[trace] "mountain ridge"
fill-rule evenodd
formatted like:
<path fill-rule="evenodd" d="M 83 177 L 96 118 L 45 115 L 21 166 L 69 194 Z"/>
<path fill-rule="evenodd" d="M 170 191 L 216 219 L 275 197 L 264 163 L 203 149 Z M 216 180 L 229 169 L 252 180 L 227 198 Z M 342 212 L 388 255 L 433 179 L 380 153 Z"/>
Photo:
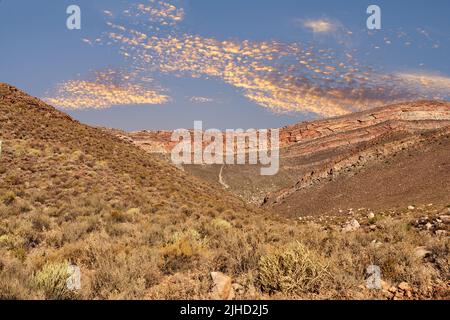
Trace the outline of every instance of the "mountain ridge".
<path fill-rule="evenodd" d="M 269 202 L 277 203 L 276 197 L 280 199 L 286 196 L 286 190 L 296 190 L 299 184 L 304 186 L 307 181 L 326 181 L 332 171 L 332 177 L 348 169 L 357 171 L 364 167 L 361 162 L 368 163 L 393 156 L 403 149 L 412 147 L 419 142 L 418 134 L 429 131 L 434 131 L 450 126 L 450 103 L 442 101 L 418 101 L 395 104 L 334 118 L 305 122 L 280 128 L 280 173 L 274 177 L 258 178 L 255 166 L 184 166 L 189 172 L 210 182 L 228 186 L 231 191 L 252 203 L 265 205 Z M 176 142 L 170 141 L 171 131 L 151 131 L 145 130 L 131 133 L 120 132 L 119 136 L 151 153 L 168 154 Z"/>

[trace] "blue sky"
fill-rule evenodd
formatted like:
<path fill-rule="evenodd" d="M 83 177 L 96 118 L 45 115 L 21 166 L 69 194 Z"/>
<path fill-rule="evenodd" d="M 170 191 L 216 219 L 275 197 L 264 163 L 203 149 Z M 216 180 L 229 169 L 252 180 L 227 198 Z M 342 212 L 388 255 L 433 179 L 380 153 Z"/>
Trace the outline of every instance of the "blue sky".
<path fill-rule="evenodd" d="M 203 120 L 206 127 L 223 128 L 277 127 L 305 120 L 337 115 L 364 109 L 399 100 L 418 98 L 437 98 L 448 99 L 450 78 L 450 2 L 446 0 L 426 1 L 376 1 L 222 0 L 217 1 L 199 0 L 164 2 L 177 8 L 174 12 L 167 6 L 145 1 L 72 0 L 68 1 L 43 0 L 39 1 L 1 0 L 0 5 L 0 81 L 12 84 L 29 93 L 65 107 L 64 111 L 85 123 L 132 130 L 145 129 L 170 129 L 192 127 L 194 120 Z M 371 4 L 378 4 L 382 11 L 382 29 L 369 33 L 366 27 L 366 8 Z M 81 8 L 82 30 L 66 29 L 66 8 L 73 3 Z M 150 45 L 147 39 L 137 44 L 117 43 L 117 39 L 126 37 L 134 30 L 154 38 Z M 110 91 L 120 97 L 105 102 L 105 96 L 96 96 L 95 90 Z M 106 71 L 114 73 L 114 82 L 99 76 Z M 106 22 L 123 27 L 123 34 L 112 29 Z M 213 58 L 208 50 L 217 50 L 217 60 L 208 61 Z M 146 99 L 138 99 L 143 92 L 152 92 Z M 93 86 L 90 92 L 83 92 L 87 82 Z M 325 32 L 313 27 L 317 25 L 326 25 Z M 130 8 L 133 14 L 123 16 L 123 11 Z M 76 99 L 81 90 L 84 100 Z M 138 3 L 146 5 L 136 11 Z M 147 49 L 139 51 L 145 43 Z"/>

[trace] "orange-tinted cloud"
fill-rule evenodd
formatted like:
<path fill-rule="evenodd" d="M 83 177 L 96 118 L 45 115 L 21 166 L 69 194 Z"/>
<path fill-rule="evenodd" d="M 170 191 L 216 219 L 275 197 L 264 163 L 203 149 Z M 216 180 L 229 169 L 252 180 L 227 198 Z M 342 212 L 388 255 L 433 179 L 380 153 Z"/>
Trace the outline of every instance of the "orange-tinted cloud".
<path fill-rule="evenodd" d="M 82 80 L 72 80 L 66 81 L 57 85 L 53 93 L 44 99 L 49 103 L 58 107 L 69 109 L 85 109 L 90 108 L 103 109 L 118 105 L 162 104 L 168 102 L 170 98 L 159 88 L 151 86 L 148 82 L 142 81 L 139 83 L 134 83 L 135 79 L 135 75 L 118 72 L 114 70 L 106 70 L 108 71 L 97 72 L 92 79 Z"/>

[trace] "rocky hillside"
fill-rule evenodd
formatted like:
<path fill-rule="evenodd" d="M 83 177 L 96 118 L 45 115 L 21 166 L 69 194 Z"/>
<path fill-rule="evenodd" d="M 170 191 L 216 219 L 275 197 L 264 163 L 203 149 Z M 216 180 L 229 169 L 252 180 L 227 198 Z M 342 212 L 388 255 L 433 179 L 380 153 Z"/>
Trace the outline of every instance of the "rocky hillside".
<path fill-rule="evenodd" d="M 434 204 L 401 211 L 351 211 L 336 218 L 311 217 L 303 220 L 279 216 L 272 212 L 255 208 L 217 186 L 198 179 L 124 140 L 98 129 L 81 124 L 59 111 L 9 85 L 0 84 L 0 138 L 2 145 L 0 160 L 0 299 L 234 299 L 327 299 L 331 298 L 346 299 L 374 298 L 399 299 L 449 298 L 449 244 L 446 236 L 449 213 L 447 207 Z M 382 273 L 382 287 L 370 290 L 366 285 L 366 268 L 373 263 L 379 266 Z M 68 265 L 80 267 L 82 287 L 73 289 L 66 286 Z"/>
<path fill-rule="evenodd" d="M 444 128 L 415 133 L 400 131 L 393 131 L 368 142 L 361 143 L 347 153 L 331 157 L 330 161 L 315 167 L 298 178 L 297 182 L 291 186 L 270 194 L 265 199 L 264 206 L 276 207 L 278 211 L 288 215 L 323 214 L 336 214 L 348 208 L 362 208 L 383 209 L 407 207 L 412 204 L 425 204 L 432 203 L 446 205 L 450 200 L 450 126 Z"/>
<path fill-rule="evenodd" d="M 423 162 L 427 163 L 426 154 L 420 151 L 427 145 L 427 139 L 446 141 L 446 129 L 439 130 L 450 126 L 450 102 L 419 101 L 418 102 L 397 104 L 335 118 L 297 124 L 280 129 L 280 172 L 273 177 L 259 176 L 259 166 L 184 166 L 189 172 L 210 182 L 224 186 L 247 201 L 260 205 L 279 207 L 283 203 L 283 212 L 299 215 L 308 214 L 312 210 L 318 214 L 337 213 L 341 205 L 354 207 L 371 204 L 378 207 L 386 201 L 382 198 L 392 194 L 389 188 L 378 188 L 358 198 L 376 198 L 376 201 L 345 201 L 341 203 L 330 194 L 328 196 L 334 199 L 334 207 L 321 208 L 322 199 L 306 207 L 289 203 L 294 202 L 301 203 L 310 196 L 302 196 L 296 191 L 321 184 L 335 180 L 342 175 L 354 175 L 375 163 L 395 161 L 396 155 L 407 149 L 415 150 L 413 154 L 424 155 Z M 419 173 L 408 179 L 409 189 L 388 204 L 393 206 L 398 199 L 398 205 L 404 205 L 409 202 L 440 200 L 445 202 L 445 194 L 448 190 L 448 181 L 449 176 L 441 166 L 429 174 L 430 179 L 423 179 Z M 168 131 L 142 131 L 129 133 L 121 132 L 121 137 L 131 141 L 148 152 L 169 153 L 173 145 Z M 442 154 L 434 160 L 448 163 L 448 154 Z M 409 172 L 415 172 L 419 167 L 404 169 Z M 390 185 L 397 183 L 394 176 Z M 377 170 L 385 171 L 382 164 Z M 355 188 L 350 195 L 361 190 Z M 429 183 L 431 177 L 435 178 L 433 183 Z"/>
<path fill-rule="evenodd" d="M 304 122 L 294 125 L 285 127 L 280 129 L 280 147 L 284 148 L 300 144 L 302 153 L 316 152 L 331 148 L 370 140 L 385 133 L 395 130 L 402 130 L 413 131 L 439 128 L 446 125 L 450 125 L 450 103 L 430 101 L 420 101 L 412 103 L 405 103 L 377 108 L 344 116 L 310 122 Z M 126 132 L 114 129 L 109 129 L 110 132 L 125 140 L 131 141 L 152 153 L 163 152 L 169 153 L 175 143 L 171 141 L 171 131 L 163 130 L 155 131 L 147 130 L 131 132 Z"/>
<path fill-rule="evenodd" d="M 281 146 L 286 147 L 298 144 L 301 144 L 303 152 L 317 152 L 323 149 L 327 149 L 340 146 L 368 141 L 394 130 L 401 130 L 413 132 L 420 130 L 433 129 L 439 128 L 443 126 L 450 125 L 450 103 L 431 101 L 420 101 L 411 103 L 404 103 L 377 108 L 344 116 L 311 122 L 302 123 L 282 128 L 280 136 Z"/>

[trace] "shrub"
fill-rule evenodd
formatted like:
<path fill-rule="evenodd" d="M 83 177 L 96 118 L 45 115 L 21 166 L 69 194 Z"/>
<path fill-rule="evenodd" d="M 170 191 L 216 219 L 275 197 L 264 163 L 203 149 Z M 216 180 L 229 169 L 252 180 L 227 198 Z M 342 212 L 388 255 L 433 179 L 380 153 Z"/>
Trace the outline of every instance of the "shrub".
<path fill-rule="evenodd" d="M 0 247 L 6 247 L 10 242 L 9 236 L 5 234 L 6 235 L 1 235 L 0 238 Z"/>
<path fill-rule="evenodd" d="M 44 231 L 49 229 L 51 225 L 51 220 L 48 216 L 40 214 L 32 218 L 32 220 L 33 228 L 39 231 Z"/>
<path fill-rule="evenodd" d="M 32 148 L 28 150 L 28 153 L 30 156 L 37 157 L 41 156 L 42 152 L 41 151 L 37 149 Z"/>
<path fill-rule="evenodd" d="M 123 212 L 119 210 L 114 210 L 110 212 L 110 217 L 113 223 L 122 223 L 129 222 L 133 221 L 133 215 L 128 212 Z"/>
<path fill-rule="evenodd" d="M 196 230 L 190 229 L 186 231 L 175 233 L 170 241 L 162 248 L 161 253 L 163 260 L 163 269 L 168 272 L 176 271 L 182 268 L 188 268 L 193 259 L 205 253 L 206 245 L 206 241 L 200 237 L 199 233 Z"/>
<path fill-rule="evenodd" d="M 217 218 L 213 220 L 212 221 L 213 226 L 214 226 L 219 229 L 230 229 L 232 226 L 229 222 L 225 220 L 220 218 Z"/>
<path fill-rule="evenodd" d="M 2 195 L 2 197 L 0 199 L 5 205 L 9 205 L 13 203 L 16 197 L 15 193 L 11 191 L 9 191 Z"/>
<path fill-rule="evenodd" d="M 285 250 L 277 249 L 274 253 L 262 256 L 259 263 L 259 275 L 257 280 L 260 286 L 262 291 L 270 293 L 281 292 L 279 293 L 290 294 L 314 293 L 318 291 L 327 279 L 331 278 L 328 268 L 321 260 L 318 256 L 309 251 L 305 246 L 297 242 L 291 245 Z"/>
<path fill-rule="evenodd" d="M 132 208 L 128 210 L 127 210 L 126 214 L 130 216 L 132 219 L 133 217 L 134 216 L 139 215 L 141 212 L 140 208 Z"/>
<path fill-rule="evenodd" d="M 67 285 L 67 281 L 69 276 L 68 271 L 68 263 L 50 263 L 52 264 L 47 264 L 38 272 L 33 276 L 32 283 L 35 288 L 42 291 L 45 295 L 46 299 L 59 300 L 65 300 L 74 298 L 74 292 L 69 289 Z"/>

